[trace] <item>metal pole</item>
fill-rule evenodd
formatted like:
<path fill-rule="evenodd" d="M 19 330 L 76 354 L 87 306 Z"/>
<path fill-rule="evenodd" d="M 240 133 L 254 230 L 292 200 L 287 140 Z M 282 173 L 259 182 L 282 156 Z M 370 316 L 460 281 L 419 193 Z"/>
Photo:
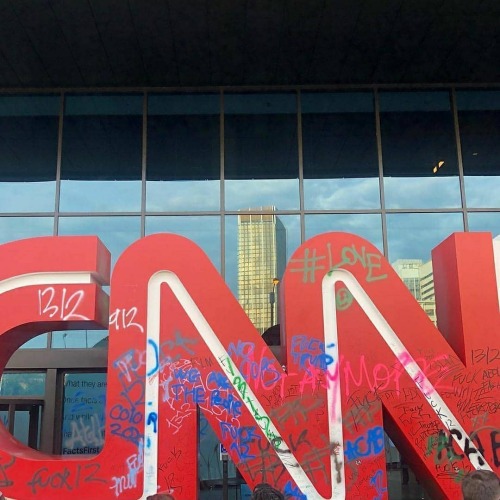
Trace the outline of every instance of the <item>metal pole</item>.
<path fill-rule="evenodd" d="M 269 295 L 269 299 L 271 308 L 270 320 L 270 327 L 274 326 L 274 305 L 276 301 L 276 288 L 279 282 L 279 278 L 273 278 L 272 283 L 273 284 L 272 291 Z"/>
<path fill-rule="evenodd" d="M 273 290 L 269 295 L 269 300 L 271 309 L 270 312 L 270 327 L 274 325 L 274 291 L 275 287 L 273 284 Z"/>

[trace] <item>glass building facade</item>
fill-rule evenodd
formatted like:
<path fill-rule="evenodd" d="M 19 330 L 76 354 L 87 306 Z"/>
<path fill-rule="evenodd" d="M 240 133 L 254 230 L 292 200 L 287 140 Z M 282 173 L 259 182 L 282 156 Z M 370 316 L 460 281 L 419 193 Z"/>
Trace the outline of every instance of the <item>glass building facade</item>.
<path fill-rule="evenodd" d="M 249 276 L 247 267 L 245 279 L 261 299 L 270 327 L 279 320 L 275 299 L 283 263 L 304 240 L 326 231 L 348 231 L 370 240 L 392 263 L 405 260 L 429 262 L 431 249 L 454 231 L 490 231 L 494 237 L 500 234 L 500 90 L 463 88 L 404 89 L 366 87 L 356 89 L 295 89 L 258 91 L 215 90 L 186 93 L 163 92 L 7 94 L 0 97 L 0 242 L 46 235 L 98 235 L 111 252 L 113 264 L 127 245 L 146 235 L 168 231 L 189 237 L 206 252 L 236 297 L 242 293 L 241 220 L 245 217 L 272 218 L 280 228 L 280 255 L 270 255 L 269 276 Z M 18 438 L 49 453 L 71 453 L 71 420 L 79 413 L 96 416 L 87 423 L 100 431 L 103 427 L 107 331 L 47 332 L 24 345 L 12 359 L 0 385 L 0 416 Z M 221 469 L 210 430 L 202 424 L 200 466 L 202 489 L 221 481 Z M 75 410 L 74 393 L 97 385 L 103 389 L 94 393 L 95 407 Z M 433 285 L 428 272 L 421 271 L 425 288 Z M 96 430 L 95 452 L 105 437 Z M 422 292 L 414 281 L 415 296 Z"/>

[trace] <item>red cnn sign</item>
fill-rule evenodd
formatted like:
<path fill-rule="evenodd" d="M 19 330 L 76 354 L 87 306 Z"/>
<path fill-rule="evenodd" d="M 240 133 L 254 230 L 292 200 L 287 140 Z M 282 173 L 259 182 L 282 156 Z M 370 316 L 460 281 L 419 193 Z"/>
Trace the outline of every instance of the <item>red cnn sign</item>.
<path fill-rule="evenodd" d="M 202 411 L 250 487 L 264 481 L 280 487 L 290 499 L 388 498 L 384 438 L 384 428 L 429 492 L 436 498 L 458 498 L 462 476 L 473 468 L 499 469 L 499 411 L 500 315 L 492 238 L 488 233 L 455 233 L 433 251 L 434 279 L 440 332 L 435 327 L 378 250 L 362 238 L 344 233 L 327 233 L 308 240 L 291 257 L 282 284 L 282 341 L 285 363 L 280 365 L 204 253 L 191 241 L 172 234 L 147 236 L 130 246 L 119 259 L 112 274 L 110 302 L 100 287 L 109 282 L 109 253 L 95 237 L 35 238 L 0 246 L 0 302 L 3 312 L 0 321 L 0 364 L 3 368 L 14 351 L 30 338 L 43 331 L 109 325 L 109 343 L 105 443 L 99 456 L 47 456 L 23 446 L 0 425 L 0 487 L 8 497 L 24 500 L 62 498 L 139 499 L 160 491 L 172 491 L 176 499 L 194 500 L 198 495 L 197 411 Z"/>

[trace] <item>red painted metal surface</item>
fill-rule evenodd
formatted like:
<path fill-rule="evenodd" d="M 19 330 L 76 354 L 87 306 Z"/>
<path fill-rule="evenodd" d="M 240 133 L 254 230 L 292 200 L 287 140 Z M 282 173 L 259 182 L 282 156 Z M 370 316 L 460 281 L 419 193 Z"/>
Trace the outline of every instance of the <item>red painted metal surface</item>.
<path fill-rule="evenodd" d="M 377 249 L 360 237 L 344 233 L 328 233 L 308 240 L 293 254 L 280 287 L 285 368 L 277 361 L 203 252 L 188 239 L 173 235 L 152 235 L 131 245 L 118 260 L 112 278 L 109 308 L 100 286 L 109 278 L 109 255 L 96 238 L 78 237 L 30 239 L 0 246 L 0 303 L 4 312 L 0 320 L 0 369 L 24 341 L 43 331 L 107 323 L 109 314 L 109 348 L 105 446 L 97 457 L 47 456 L 22 446 L 0 427 L 0 487 L 8 497 L 20 499 L 60 498 L 139 499 L 157 491 L 173 491 L 176 499 L 195 500 L 198 486 L 197 411 L 201 409 L 250 486 L 263 481 L 278 485 L 291 499 L 387 498 L 383 428 L 387 430 L 407 461 L 436 498 L 459 498 L 460 478 L 473 467 L 499 469 L 500 437 L 499 398 L 500 318 L 490 234 L 454 234 L 433 252 L 439 319 L 445 340 Z"/>

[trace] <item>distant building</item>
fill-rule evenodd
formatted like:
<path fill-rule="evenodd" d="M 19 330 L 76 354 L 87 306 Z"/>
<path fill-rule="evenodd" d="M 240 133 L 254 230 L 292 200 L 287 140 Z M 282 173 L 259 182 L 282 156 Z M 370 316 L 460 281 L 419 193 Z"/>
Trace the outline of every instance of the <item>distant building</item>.
<path fill-rule="evenodd" d="M 261 334 L 272 325 L 278 323 L 278 304 L 276 292 L 278 285 L 273 279 L 281 279 L 286 265 L 286 229 L 278 217 L 271 213 L 277 209 L 273 206 L 249 209 L 249 214 L 242 213 L 238 215 L 238 298 L 241 305 L 257 329 Z M 254 213 L 259 210 L 263 213 Z"/>
<path fill-rule="evenodd" d="M 420 277 L 419 270 L 423 263 L 423 261 L 419 259 L 397 259 L 392 265 L 398 274 L 412 294 L 417 300 L 420 300 Z"/>
<path fill-rule="evenodd" d="M 436 324 L 437 321 L 436 312 L 435 291 L 434 286 L 432 261 L 430 259 L 429 261 L 421 265 L 419 269 L 420 285 L 420 298 L 419 302 L 422 307 L 431 320 Z"/>
<path fill-rule="evenodd" d="M 424 262 L 419 259 L 398 259 L 392 265 L 395 270 L 429 317 L 435 325 L 437 320 L 436 315 L 435 296 L 433 276 L 432 261 Z"/>

